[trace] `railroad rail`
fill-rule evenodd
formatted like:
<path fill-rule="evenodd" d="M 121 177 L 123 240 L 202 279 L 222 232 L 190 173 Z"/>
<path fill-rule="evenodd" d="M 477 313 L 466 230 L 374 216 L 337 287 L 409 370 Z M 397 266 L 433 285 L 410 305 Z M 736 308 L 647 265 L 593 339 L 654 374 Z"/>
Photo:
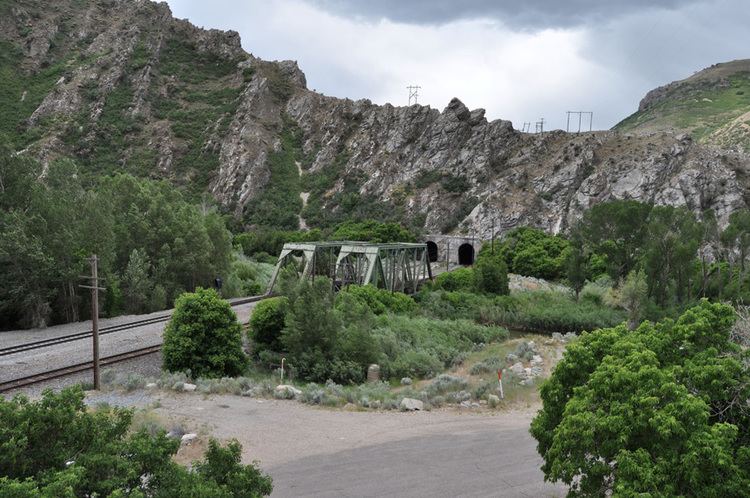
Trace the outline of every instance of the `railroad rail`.
<path fill-rule="evenodd" d="M 2 348 L 0 348 L 0 357 L 8 356 L 22 352 L 43 348 L 89 338 L 93 335 L 93 331 L 89 330 L 57 337 L 30 342 Z M 106 335 L 147 325 L 165 322 L 171 318 L 171 314 L 167 314 L 159 316 L 148 318 L 127 323 L 100 328 L 99 331 L 100 336 Z M 258 301 L 263 299 L 267 296 L 255 296 L 246 298 L 231 303 L 231 307 Z"/>
<path fill-rule="evenodd" d="M 0 393 L 32 385 L 38 383 L 93 369 L 93 360 L 13 379 L 5 382 L 0 382 Z M 0 349 L 0 357 L 85 339 L 92 337 L 93 331 L 89 330 L 63 336 L 16 345 Z M 100 358 L 100 365 L 104 366 L 155 353 L 161 350 L 161 344 L 146 347 Z M 165 322 L 170 319 L 171 314 L 159 316 L 112 326 L 100 328 L 100 336 L 152 324 Z M 231 303 L 232 307 L 259 301 L 264 299 L 268 296 L 262 295 L 240 299 Z"/>
<path fill-rule="evenodd" d="M 93 360 L 68 366 L 50 370 L 0 383 L 0 393 L 46 381 L 93 369 Z M 160 344 L 100 358 L 100 365 L 104 366 L 151 354 L 155 353 L 161 350 L 161 344 Z"/>
<path fill-rule="evenodd" d="M 0 393 L 63 377 L 93 369 L 93 360 L 13 379 L 0 383 Z M 80 340 L 92 337 L 93 331 L 89 330 L 57 337 L 35 341 L 8 347 L 0 348 L 0 358 L 6 356 Z M 171 318 L 171 313 L 159 316 L 148 318 L 127 323 L 100 328 L 99 335 L 106 335 L 147 325 L 165 322 Z M 104 366 L 155 353 L 161 350 L 160 344 L 100 358 L 100 365 Z M 232 307 L 263 300 L 267 298 L 269 294 L 240 299 L 231 303 Z M 419 278 L 420 283 L 429 278 Z M 439 269 L 435 274 L 442 273 Z"/>

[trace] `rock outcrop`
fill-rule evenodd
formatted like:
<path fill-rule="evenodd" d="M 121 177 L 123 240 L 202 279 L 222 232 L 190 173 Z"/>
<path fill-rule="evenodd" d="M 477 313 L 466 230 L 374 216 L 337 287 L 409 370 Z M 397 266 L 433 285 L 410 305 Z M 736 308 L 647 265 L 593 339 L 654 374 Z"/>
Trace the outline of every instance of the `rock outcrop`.
<path fill-rule="evenodd" d="M 113 169 L 166 178 L 195 191 L 208 190 L 222 206 L 239 218 L 275 181 L 270 156 L 285 150 L 293 136 L 296 156 L 306 176 L 322 178 L 309 203 L 333 214 L 352 205 L 373 216 L 397 214 L 430 231 L 471 233 L 481 237 L 522 225 L 532 225 L 554 232 L 564 231 L 593 204 L 613 199 L 630 199 L 687 207 L 697 213 L 712 208 L 723 223 L 734 210 L 747 207 L 749 156 L 741 151 L 696 143 L 690 136 L 670 133 L 630 134 L 614 131 L 571 134 L 555 131 L 536 136 L 515 130 L 508 120 L 486 120 L 483 109 L 471 110 L 455 98 L 441 111 L 422 105 L 398 106 L 330 97 L 307 89 L 305 76 L 294 61 L 266 62 L 242 51 L 237 32 L 206 31 L 172 18 L 167 5 L 135 0 L 82 2 L 57 1 L 36 10 L 22 2 L 5 3 L 10 15 L 0 16 L 0 40 L 14 49 L 25 81 L 36 81 L 44 90 L 18 123 L 23 133 L 17 141 L 27 153 L 48 161 L 60 156 L 75 156 L 92 168 L 111 163 Z M 18 100 L 29 97 L 19 89 Z"/>

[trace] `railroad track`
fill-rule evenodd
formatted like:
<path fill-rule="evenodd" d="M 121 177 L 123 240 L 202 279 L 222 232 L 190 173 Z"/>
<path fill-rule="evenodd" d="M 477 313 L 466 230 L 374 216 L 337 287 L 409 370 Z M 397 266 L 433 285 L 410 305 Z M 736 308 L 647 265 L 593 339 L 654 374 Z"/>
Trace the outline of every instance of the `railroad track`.
<path fill-rule="evenodd" d="M 46 381 L 93 369 L 93 361 L 88 361 L 23 377 L 0 383 L 0 393 Z M 104 366 L 155 353 L 161 350 L 160 344 L 100 358 L 100 365 Z"/>
<path fill-rule="evenodd" d="M 93 332 L 90 330 L 31 342 L 0 348 L 0 357 L 7 356 L 23 352 L 90 338 Z M 99 329 L 99 336 L 106 335 L 151 324 L 161 323 L 170 320 L 171 314 L 159 316 L 112 326 L 104 327 Z M 233 302 L 231 305 L 234 307 L 263 299 L 266 296 L 254 296 Z"/>
<path fill-rule="evenodd" d="M 93 361 L 84 362 L 21 377 L 0 383 L 0 393 L 63 377 L 93 369 Z M 90 330 L 58 337 L 36 341 L 0 349 L 0 357 L 15 354 L 26 351 L 38 349 L 89 338 L 94 332 Z M 100 367 L 155 353 L 161 350 L 161 344 L 158 344 L 100 358 Z M 118 325 L 101 328 L 100 335 L 104 335 L 152 324 L 164 322 L 170 320 L 171 314 L 168 314 Z M 233 307 L 265 299 L 267 296 L 254 296 L 236 301 L 230 304 Z"/>

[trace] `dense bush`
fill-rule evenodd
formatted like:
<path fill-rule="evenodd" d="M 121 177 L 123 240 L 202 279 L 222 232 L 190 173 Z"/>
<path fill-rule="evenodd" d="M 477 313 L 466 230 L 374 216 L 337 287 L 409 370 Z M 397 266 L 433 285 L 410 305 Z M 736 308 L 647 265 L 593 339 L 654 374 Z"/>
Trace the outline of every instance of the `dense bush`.
<path fill-rule="evenodd" d="M 266 348 L 276 351 L 281 351 L 281 333 L 285 324 L 286 313 L 289 305 L 288 299 L 283 296 L 265 299 L 257 303 L 251 316 L 249 333 L 255 344 L 261 348 Z"/>
<path fill-rule="evenodd" d="M 345 296 L 352 296 L 356 301 L 365 305 L 375 314 L 378 315 L 388 312 L 397 313 L 404 313 L 414 311 L 417 306 L 413 298 L 405 294 L 398 292 L 393 292 L 370 285 L 358 286 L 360 285 L 350 285 L 338 293 L 336 300 L 336 306 L 340 307 L 344 305 Z"/>
<path fill-rule="evenodd" d="M 497 250 L 504 256 L 510 272 L 523 275 L 553 280 L 563 279 L 567 273 L 567 261 L 570 250 L 570 245 L 568 241 L 560 236 L 548 234 L 541 230 L 528 227 L 520 227 L 509 232 Z M 488 251 L 485 246 L 483 252 Z"/>
<path fill-rule="evenodd" d="M 468 320 L 445 320 L 403 315 L 383 315 L 379 317 L 373 334 L 381 352 L 379 363 L 385 376 L 397 378 L 406 377 L 430 377 L 451 366 L 461 352 L 470 351 L 477 345 L 502 340 L 508 337 L 508 330 L 493 326 L 482 326 Z"/>
<path fill-rule="evenodd" d="M 568 295 L 557 292 L 521 292 L 506 296 L 490 296 L 464 292 L 454 292 L 436 291 L 418 295 L 420 307 L 424 315 L 440 318 L 462 318 L 475 320 L 480 323 L 500 325 L 511 328 L 542 332 L 577 332 L 616 325 L 626 318 L 625 312 L 602 305 L 598 305 L 588 301 L 577 302 Z"/>
<path fill-rule="evenodd" d="M 475 288 L 475 283 L 474 268 L 460 268 L 449 272 L 445 272 L 435 277 L 433 285 L 434 287 L 448 291 L 457 291 L 461 290 L 470 291 Z"/>
<path fill-rule="evenodd" d="M 84 393 L 77 387 L 65 389 L 56 394 L 47 390 L 39 401 L 30 401 L 22 395 L 9 400 L 0 398 L 0 475 L 0 496 L 19 497 L 71 498 L 81 496 L 192 496 L 224 498 L 265 496 L 271 493 L 273 481 L 254 466 L 240 464 L 241 447 L 236 441 L 223 448 L 215 441 L 211 441 L 204 460 L 199 462 L 189 471 L 172 460 L 180 445 L 179 439 L 168 438 L 162 429 L 152 435 L 144 429 L 129 432 L 133 414 L 130 410 L 101 408 L 90 412 L 84 403 Z"/>
<path fill-rule="evenodd" d="M 475 287 L 478 291 L 492 294 L 505 295 L 509 294 L 508 270 L 507 266 L 500 253 L 495 253 L 485 252 L 480 254 L 474 266 Z"/>
<path fill-rule="evenodd" d="M 186 293 L 179 297 L 176 303 L 175 310 L 165 329 L 162 351 L 164 368 L 170 372 L 189 371 L 196 377 L 218 377 L 239 375 L 247 365 L 247 360 L 242 349 L 241 327 L 234 312 L 228 302 L 221 299 L 215 290 L 198 288 L 195 293 Z"/>
<path fill-rule="evenodd" d="M 538 450 L 545 462 L 542 468 L 547 479 L 567 483 L 575 496 L 745 496 L 750 488 L 750 412 L 746 409 L 750 394 L 749 354 L 730 340 L 730 330 L 736 316 L 730 306 L 703 302 L 683 314 L 677 321 L 668 320 L 658 323 L 644 322 L 632 333 L 623 325 L 586 334 L 570 345 L 550 378 L 541 387 L 543 408 L 532 422 L 531 432 L 538 442 Z"/>
<path fill-rule="evenodd" d="M 366 220 L 364 221 L 346 221 L 336 226 L 330 237 L 331 240 L 356 241 L 367 241 L 375 243 L 400 242 L 416 242 L 415 235 L 410 231 L 397 223 L 384 223 L 373 220 Z"/>

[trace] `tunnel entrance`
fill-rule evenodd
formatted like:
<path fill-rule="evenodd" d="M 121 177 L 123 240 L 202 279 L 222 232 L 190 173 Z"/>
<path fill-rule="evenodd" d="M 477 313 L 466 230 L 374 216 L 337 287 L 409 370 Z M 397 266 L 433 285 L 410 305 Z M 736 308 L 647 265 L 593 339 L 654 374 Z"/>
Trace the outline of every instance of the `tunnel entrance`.
<path fill-rule="evenodd" d="M 458 247 L 458 262 L 460 265 L 469 266 L 474 263 L 474 249 L 472 245 L 468 243 L 464 243 Z"/>
<path fill-rule="evenodd" d="M 432 241 L 427 241 L 426 243 L 429 263 L 430 262 L 436 262 L 438 259 L 438 247 L 436 243 Z"/>

